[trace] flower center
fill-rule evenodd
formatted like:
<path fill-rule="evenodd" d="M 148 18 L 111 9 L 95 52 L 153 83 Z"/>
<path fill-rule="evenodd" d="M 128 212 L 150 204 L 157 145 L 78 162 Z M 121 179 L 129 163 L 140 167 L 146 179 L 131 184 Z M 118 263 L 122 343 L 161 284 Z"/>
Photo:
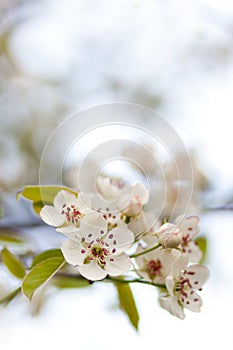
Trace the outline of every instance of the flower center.
<path fill-rule="evenodd" d="M 146 270 L 148 273 L 150 278 L 152 279 L 157 276 L 161 274 L 161 270 L 162 266 L 160 259 L 156 259 L 158 260 L 153 260 L 149 261 L 147 265 Z"/>
<path fill-rule="evenodd" d="M 87 250 L 88 251 L 88 255 L 84 263 L 88 263 L 93 260 L 96 260 L 100 267 L 104 268 L 106 264 L 106 257 L 115 253 L 116 252 L 116 248 L 111 249 L 111 252 L 109 248 L 109 244 L 102 239 L 100 238 L 96 238 L 96 240 L 88 241 L 83 237 L 81 241 L 82 244 L 84 248 L 80 251 L 85 254 Z M 108 261 L 112 262 L 115 260 L 111 257 Z M 87 237 L 91 238 L 92 234 L 90 233 Z"/>
<path fill-rule="evenodd" d="M 62 209 L 61 214 L 65 216 L 67 222 L 75 224 L 77 224 L 79 221 L 83 216 L 83 215 L 75 205 L 68 206 L 65 204 L 64 204 Z"/>

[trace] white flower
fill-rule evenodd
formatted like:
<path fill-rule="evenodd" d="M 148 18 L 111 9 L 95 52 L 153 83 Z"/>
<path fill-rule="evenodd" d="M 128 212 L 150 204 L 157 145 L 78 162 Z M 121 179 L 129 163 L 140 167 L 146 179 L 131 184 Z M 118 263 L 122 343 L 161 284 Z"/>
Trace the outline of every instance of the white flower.
<path fill-rule="evenodd" d="M 92 214 L 87 214 L 80 224 L 80 228 L 70 232 L 70 239 L 65 241 L 62 245 L 62 251 L 66 261 L 70 264 L 77 266 L 80 274 L 86 278 L 93 281 L 105 278 L 108 274 L 112 276 L 116 276 L 128 272 L 131 266 L 131 261 L 127 254 L 124 251 L 130 247 L 134 240 L 134 234 L 126 228 L 120 227 L 107 232 L 107 224 L 100 214 L 96 213 Z"/>
<path fill-rule="evenodd" d="M 186 217 L 182 216 L 179 216 L 175 221 L 182 233 L 182 239 L 181 246 L 182 252 L 188 256 L 189 260 L 189 262 L 198 263 L 202 257 L 202 253 L 200 249 L 197 244 L 193 241 L 193 239 L 199 232 L 199 217 L 194 215 Z"/>
<path fill-rule="evenodd" d="M 125 208 L 120 207 L 120 210 L 126 215 L 130 217 L 134 217 L 138 215 L 142 212 L 143 206 L 148 202 L 149 198 L 149 191 L 142 183 L 138 182 L 132 186 L 132 192 L 127 205 Z M 130 195 L 129 194 L 128 192 L 126 195 L 122 195 L 119 204 L 119 206 L 121 202 L 123 207 L 124 204 L 127 200 L 126 196 Z"/>
<path fill-rule="evenodd" d="M 196 292 L 196 290 L 201 290 L 203 285 L 209 276 L 209 270 L 204 266 L 196 264 L 187 267 L 188 259 L 187 255 L 182 254 L 175 262 L 172 269 L 171 273 L 166 279 L 167 294 L 162 294 L 160 298 L 161 306 L 168 310 L 174 315 L 184 320 L 185 315 L 183 309 L 186 308 L 194 312 L 199 312 L 202 305 L 202 301 L 200 297 Z"/>
<path fill-rule="evenodd" d="M 64 190 L 61 190 L 54 198 L 54 206 L 46 205 L 40 210 L 40 215 L 43 221 L 48 224 L 56 227 L 65 226 L 64 231 L 69 228 L 66 226 L 73 226 L 78 227 L 81 219 L 85 216 L 85 214 L 91 211 L 89 207 L 82 198 L 82 194 L 80 193 L 77 198 L 74 194 Z M 59 228 L 59 232 L 63 232 L 63 228 Z"/>
<path fill-rule="evenodd" d="M 165 249 L 159 248 L 152 251 L 139 256 L 135 258 L 138 267 L 137 272 L 139 276 L 143 277 L 147 281 L 159 284 L 164 284 L 167 277 L 171 271 L 172 266 L 174 262 L 181 253 L 177 250 L 173 249 Z M 141 244 L 139 244 L 136 251 L 136 254 L 141 253 L 145 251 Z"/>

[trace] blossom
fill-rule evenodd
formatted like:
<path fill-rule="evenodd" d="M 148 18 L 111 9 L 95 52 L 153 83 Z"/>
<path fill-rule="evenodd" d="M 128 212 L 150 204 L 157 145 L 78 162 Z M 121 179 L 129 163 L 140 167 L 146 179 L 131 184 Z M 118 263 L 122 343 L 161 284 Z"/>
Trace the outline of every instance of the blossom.
<path fill-rule="evenodd" d="M 107 229 L 107 224 L 106 222 L 99 213 L 91 213 L 86 215 L 84 219 L 80 223 L 80 227 L 71 233 L 70 231 L 69 239 L 62 244 L 62 251 L 65 259 L 69 264 L 77 266 L 80 274 L 86 278 L 93 281 L 105 278 L 108 274 L 112 276 L 116 276 L 128 272 L 131 266 L 131 261 L 128 255 L 124 251 L 129 248 L 134 241 L 134 234 L 128 229 L 123 227 L 115 228 L 109 231 Z"/>
<path fill-rule="evenodd" d="M 134 217 L 138 215 L 142 212 L 143 206 L 148 202 L 149 198 L 149 191 L 142 183 L 138 182 L 136 182 L 132 187 L 130 197 L 128 192 L 126 194 L 121 196 L 121 200 L 119 203 L 120 207 L 121 206 L 120 210 L 126 215 L 130 217 Z M 126 207 L 124 208 L 123 209 L 124 202 L 128 202 Z"/>
<path fill-rule="evenodd" d="M 53 226 L 58 227 L 60 232 L 66 231 L 66 229 L 69 230 L 67 227 L 72 226 L 78 227 L 82 218 L 84 217 L 86 213 L 90 212 L 91 210 L 87 204 L 86 204 L 82 198 L 82 194 L 79 193 L 78 197 L 70 192 L 64 190 L 60 190 L 54 198 L 54 206 L 46 205 L 40 210 L 40 215 L 43 221 L 49 225 Z M 64 228 L 60 228 L 60 226 L 64 226 Z"/>
<path fill-rule="evenodd" d="M 191 265 L 187 267 L 188 259 L 187 255 L 182 254 L 175 262 L 173 265 L 171 273 L 167 277 L 165 282 L 167 289 L 167 293 L 161 295 L 160 300 L 160 305 L 166 309 L 174 315 L 184 320 L 185 315 L 183 309 L 186 308 L 194 312 L 199 312 L 202 305 L 202 300 L 195 290 L 202 290 L 202 286 L 209 277 L 209 270 L 204 266 L 196 264 Z"/>
<path fill-rule="evenodd" d="M 177 250 L 173 249 L 167 249 L 159 248 L 144 254 L 140 255 L 135 258 L 138 268 L 136 272 L 147 281 L 159 284 L 164 284 L 167 277 L 171 271 L 172 266 L 174 262 L 181 253 Z M 138 254 L 145 252 L 145 248 L 143 248 L 141 244 L 139 244 L 135 253 Z"/>
<path fill-rule="evenodd" d="M 193 241 L 194 237 L 199 233 L 199 216 L 193 215 L 186 217 L 184 215 L 178 217 L 175 221 L 175 223 L 165 223 L 159 227 L 157 223 L 143 238 L 146 243 L 157 240 L 164 248 L 180 248 L 182 252 L 188 256 L 189 262 L 198 263 L 202 257 L 202 253 L 200 249 L 195 241 Z"/>

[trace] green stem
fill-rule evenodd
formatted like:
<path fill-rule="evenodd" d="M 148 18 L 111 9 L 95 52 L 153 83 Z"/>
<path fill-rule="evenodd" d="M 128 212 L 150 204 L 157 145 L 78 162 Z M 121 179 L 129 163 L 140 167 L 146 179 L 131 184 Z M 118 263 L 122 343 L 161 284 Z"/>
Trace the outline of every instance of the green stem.
<path fill-rule="evenodd" d="M 132 254 L 131 253 L 130 258 L 134 258 L 148 253 L 160 247 L 161 245 L 160 243 L 154 246 L 139 253 Z"/>
<path fill-rule="evenodd" d="M 105 280 L 102 281 L 106 281 L 106 282 L 110 280 L 110 281 L 120 283 L 138 283 L 150 285 L 157 287 L 167 288 L 166 287 L 166 286 L 162 284 L 158 284 L 144 280 L 140 279 L 140 278 L 129 280 L 118 278 L 108 276 L 108 278 L 107 276 Z"/>

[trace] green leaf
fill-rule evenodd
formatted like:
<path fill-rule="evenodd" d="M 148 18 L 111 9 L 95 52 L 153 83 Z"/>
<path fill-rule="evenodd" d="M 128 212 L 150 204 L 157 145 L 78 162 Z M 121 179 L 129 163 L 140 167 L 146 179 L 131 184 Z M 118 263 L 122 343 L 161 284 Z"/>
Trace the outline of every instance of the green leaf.
<path fill-rule="evenodd" d="M 65 261 L 64 262 L 64 257 L 52 257 L 42 261 L 36 265 L 32 269 L 24 279 L 22 285 L 22 290 L 26 297 L 30 298 L 31 299 L 35 291 L 43 284 L 53 277 L 60 268 L 64 265 Z"/>
<path fill-rule="evenodd" d="M 17 201 L 20 197 L 24 197 L 24 198 L 32 201 L 33 203 L 33 208 L 37 215 L 38 214 L 44 205 L 52 205 L 53 203 L 54 198 L 59 191 L 64 190 L 68 191 L 72 193 L 77 196 L 77 193 L 69 188 L 62 186 L 27 186 L 21 191 L 19 191 L 16 195 L 16 197 Z"/>
<path fill-rule="evenodd" d="M 52 203 L 44 203 L 41 201 L 38 202 L 33 202 L 33 208 L 35 212 L 35 213 L 39 215 L 41 210 L 43 207 L 43 206 L 47 204 L 48 205 Z"/>
<path fill-rule="evenodd" d="M 195 238 L 195 242 L 199 245 L 198 246 L 202 252 L 202 254 L 203 254 L 201 259 L 199 263 L 201 264 L 206 260 L 207 254 L 207 241 L 206 237 L 202 236 L 201 236 L 196 239 Z"/>
<path fill-rule="evenodd" d="M 117 289 L 120 306 L 122 309 L 127 315 L 131 323 L 136 330 L 138 330 L 139 315 L 137 309 L 133 294 L 129 285 L 130 284 L 122 283 L 116 283 L 118 282 L 114 283 Z"/>
<path fill-rule="evenodd" d="M 63 253 L 62 255 L 61 249 L 50 249 L 52 250 L 48 250 L 41 253 L 34 257 L 31 267 L 32 268 L 38 264 L 39 263 L 50 258 L 54 257 L 58 257 L 63 258 Z"/>
<path fill-rule="evenodd" d="M 54 281 L 53 279 L 53 284 L 58 288 L 64 289 L 65 288 L 82 288 L 90 286 L 90 282 L 84 278 L 78 278 L 78 276 L 55 276 Z"/>
<path fill-rule="evenodd" d="M 24 278 L 26 271 L 25 273 L 25 269 L 21 261 L 12 253 L 5 247 L 4 247 L 2 251 L 2 259 L 4 263 L 12 275 L 20 279 Z"/>
<path fill-rule="evenodd" d="M 8 227 L 2 227 L 4 228 L 0 228 L 0 241 L 2 242 L 11 243 L 20 244 L 24 243 L 24 240 L 22 238 L 23 233 L 16 229 L 12 229 Z"/>
<path fill-rule="evenodd" d="M 20 292 L 21 291 L 21 287 L 18 287 L 18 288 L 14 290 L 5 296 L 1 299 L 0 300 L 0 305 L 2 305 L 7 306 Z"/>

